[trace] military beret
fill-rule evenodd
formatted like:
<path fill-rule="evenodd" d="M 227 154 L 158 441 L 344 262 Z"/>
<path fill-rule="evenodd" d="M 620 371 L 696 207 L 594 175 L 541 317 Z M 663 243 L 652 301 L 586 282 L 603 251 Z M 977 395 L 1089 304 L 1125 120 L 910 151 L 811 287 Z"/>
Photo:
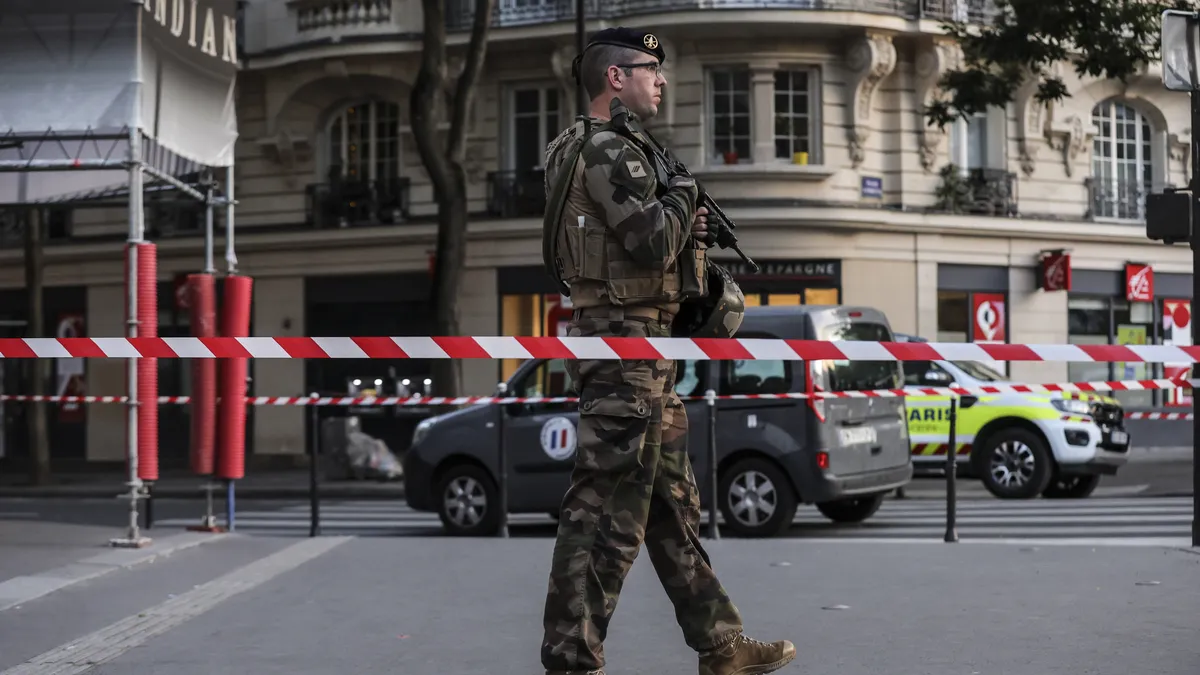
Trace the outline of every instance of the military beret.
<path fill-rule="evenodd" d="M 636 29 L 624 27 L 615 27 L 601 30 L 592 36 L 585 50 L 590 46 L 603 44 L 630 48 L 656 57 L 660 63 L 665 62 L 666 55 L 658 38 L 653 34 Z"/>

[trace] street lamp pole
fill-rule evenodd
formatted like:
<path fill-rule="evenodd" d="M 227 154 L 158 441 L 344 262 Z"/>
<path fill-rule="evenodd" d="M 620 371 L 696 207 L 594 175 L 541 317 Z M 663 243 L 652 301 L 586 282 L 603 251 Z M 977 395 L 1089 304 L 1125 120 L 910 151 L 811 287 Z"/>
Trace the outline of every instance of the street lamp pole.
<path fill-rule="evenodd" d="M 1200 221 L 1200 94 L 1200 13 L 1167 9 L 1162 15 L 1160 34 L 1163 85 L 1167 90 L 1189 92 L 1192 137 L 1191 144 L 1191 174 L 1186 193 L 1169 187 L 1162 193 L 1148 195 L 1146 202 L 1146 229 L 1148 238 L 1170 244 L 1187 241 L 1192 252 L 1191 339 L 1192 346 L 1200 346 L 1200 320 L 1195 315 L 1200 296 Z M 1192 366 L 1190 383 L 1193 391 L 1193 515 L 1191 533 L 1191 546 L 1200 546 L 1200 416 L 1197 412 L 1196 386 L 1200 381 L 1196 376 L 1196 368 Z"/>

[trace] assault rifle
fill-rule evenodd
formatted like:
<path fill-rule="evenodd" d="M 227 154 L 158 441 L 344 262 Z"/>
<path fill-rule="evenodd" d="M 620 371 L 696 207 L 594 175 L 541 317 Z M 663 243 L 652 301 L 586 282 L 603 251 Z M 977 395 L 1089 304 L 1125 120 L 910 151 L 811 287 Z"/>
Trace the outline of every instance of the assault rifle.
<path fill-rule="evenodd" d="M 611 106 L 613 127 L 624 132 L 639 142 L 653 159 L 660 184 L 660 189 L 665 189 L 671 177 L 682 176 L 692 178 L 696 183 L 699 194 L 698 205 L 707 208 L 710 217 L 717 219 L 717 228 L 711 230 L 704 243 L 710 245 L 714 244 L 724 249 L 731 249 L 757 273 L 761 268 L 740 249 L 735 233 L 736 225 L 723 211 L 699 181 L 689 171 L 687 167 L 645 129 L 635 117 L 631 117 L 627 109 L 614 97 Z"/>

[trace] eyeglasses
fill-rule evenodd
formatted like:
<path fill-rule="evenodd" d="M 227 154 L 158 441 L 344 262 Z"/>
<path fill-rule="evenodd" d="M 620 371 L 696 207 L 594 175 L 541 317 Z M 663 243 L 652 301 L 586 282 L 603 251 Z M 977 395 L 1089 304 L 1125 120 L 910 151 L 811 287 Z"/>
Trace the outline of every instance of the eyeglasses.
<path fill-rule="evenodd" d="M 656 77 L 661 75 L 662 67 L 660 63 L 656 62 L 642 62 L 644 63 L 626 64 L 612 64 L 617 67 L 628 70 L 635 68 L 646 68 L 652 71 Z"/>

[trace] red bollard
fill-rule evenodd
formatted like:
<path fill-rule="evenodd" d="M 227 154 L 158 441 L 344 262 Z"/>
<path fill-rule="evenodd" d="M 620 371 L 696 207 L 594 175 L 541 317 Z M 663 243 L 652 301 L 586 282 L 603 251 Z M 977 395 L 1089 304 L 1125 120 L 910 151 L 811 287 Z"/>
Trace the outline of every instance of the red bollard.
<path fill-rule="evenodd" d="M 203 477 L 214 473 L 217 394 L 217 360 L 211 358 L 196 359 L 191 363 L 192 375 L 192 417 L 190 465 L 192 472 Z M 217 337 L 216 315 L 215 280 L 213 274 L 193 274 L 188 276 L 187 282 L 190 299 L 190 318 L 193 335 L 197 337 Z"/>
<path fill-rule="evenodd" d="M 138 438 L 138 478 L 147 481 L 156 481 L 159 477 L 158 445 L 159 439 L 158 410 L 158 382 L 157 359 L 142 357 L 137 362 Z M 137 297 L 138 337 L 157 337 L 157 323 L 158 311 L 156 246 L 152 243 L 139 243 L 137 251 Z"/>
<path fill-rule="evenodd" d="M 246 357 L 221 359 L 218 367 L 220 376 L 219 386 L 220 392 L 218 431 L 220 446 L 216 464 L 217 476 L 222 479 L 229 480 L 244 478 L 244 465 L 246 406 L 245 402 L 248 365 Z M 224 301 L 222 311 L 222 335 L 226 337 L 248 337 L 250 326 L 253 281 L 249 277 L 230 275 L 224 279 Z"/>

